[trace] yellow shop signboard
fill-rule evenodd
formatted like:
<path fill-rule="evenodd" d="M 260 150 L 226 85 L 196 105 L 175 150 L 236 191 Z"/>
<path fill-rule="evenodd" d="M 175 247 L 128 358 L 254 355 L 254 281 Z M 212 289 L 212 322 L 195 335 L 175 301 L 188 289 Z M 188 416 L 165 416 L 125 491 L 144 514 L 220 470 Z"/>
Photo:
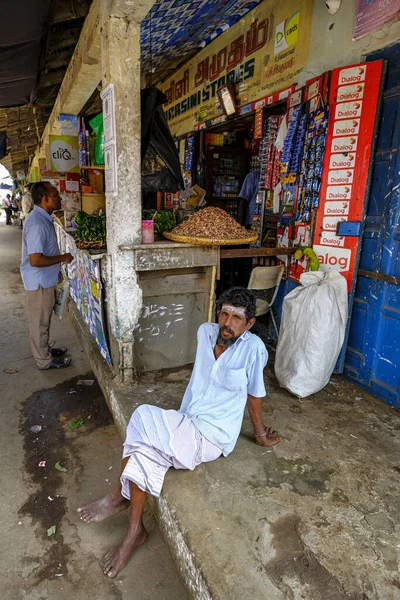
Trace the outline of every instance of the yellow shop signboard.
<path fill-rule="evenodd" d="M 290 86 L 297 81 L 298 75 L 307 63 L 310 43 L 313 0 L 264 0 L 253 10 L 199 53 L 159 87 L 167 95 L 168 103 L 164 106 L 172 134 L 181 135 L 194 129 L 196 123 L 211 119 L 219 114 L 219 104 L 217 98 L 217 89 L 229 82 L 234 83 L 239 106 L 242 106 Z"/>

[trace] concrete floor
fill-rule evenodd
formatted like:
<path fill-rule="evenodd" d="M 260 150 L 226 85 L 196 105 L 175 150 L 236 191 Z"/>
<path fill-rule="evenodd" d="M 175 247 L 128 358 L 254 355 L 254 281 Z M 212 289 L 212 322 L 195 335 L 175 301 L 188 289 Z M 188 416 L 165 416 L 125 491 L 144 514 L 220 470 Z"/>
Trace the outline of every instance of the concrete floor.
<path fill-rule="evenodd" d="M 197 579 L 202 578 L 208 593 L 198 592 L 191 597 L 227 600 L 374 600 L 400 600 L 400 511 L 399 507 L 400 457 L 400 412 L 338 376 L 333 376 L 330 384 L 321 392 L 301 401 L 279 388 L 271 369 L 267 369 L 265 376 L 268 397 L 264 406 L 265 424 L 275 426 L 283 441 L 271 450 L 254 445 L 250 421 L 246 414 L 236 449 L 228 456 L 200 466 L 192 472 L 170 470 L 166 476 L 160 512 L 171 535 L 172 546 L 182 546 L 182 539 L 175 544 L 176 531 L 180 531 L 187 547 L 182 562 L 193 556 Z M 133 408 L 142 403 L 154 404 L 166 409 L 177 408 L 190 375 L 190 368 L 146 374 L 138 387 L 115 393 L 113 400 L 119 412 L 127 418 Z M 170 515 L 165 519 L 166 506 Z"/>
<path fill-rule="evenodd" d="M 1 388 L 0 451 L 1 461 L 0 516 L 0 597 L 5 600 L 109 600 L 185 600 L 187 596 L 170 555 L 150 514 L 146 513 L 146 524 L 150 533 L 148 543 L 138 550 L 128 565 L 114 581 L 107 579 L 100 569 L 99 560 L 108 548 L 122 539 L 127 521 L 127 513 L 122 513 L 98 525 L 88 525 L 79 520 L 75 511 L 77 506 L 103 493 L 116 478 L 120 463 L 121 441 L 97 384 L 91 387 L 77 386 L 77 379 L 90 377 L 89 366 L 68 320 L 53 322 L 53 339 L 68 346 L 74 365 L 64 371 L 39 372 L 35 367 L 29 346 L 25 295 L 19 275 L 21 232 L 17 226 L 5 227 L 4 214 L 0 217 L 0 384 Z M 68 421 L 81 416 L 86 421 L 76 432 L 68 429 Z M 53 467 L 57 461 L 68 468 L 68 473 L 60 473 Z M 48 539 L 46 532 L 54 524 L 57 528 L 55 536 Z M 29 428 L 36 424 L 42 425 L 42 431 L 36 435 Z M 16 374 L 4 374 L 4 368 L 18 369 Z M 37 467 L 40 460 L 47 461 L 45 468 Z"/>
<path fill-rule="evenodd" d="M 200 466 L 192 472 L 170 470 L 164 483 L 161 519 L 166 506 L 173 517 L 175 530 L 182 532 L 186 547 L 186 556 L 194 557 L 197 578 L 202 577 L 209 595 L 198 592 L 191 597 L 236 600 L 258 598 L 268 600 L 400 600 L 400 515 L 399 504 L 400 460 L 400 412 L 335 375 L 325 390 L 301 401 L 279 388 L 271 369 L 266 369 L 268 397 L 264 407 L 265 423 L 278 429 L 283 441 L 271 450 L 254 445 L 250 421 L 246 415 L 236 448 L 229 456 Z M 166 409 L 177 408 L 190 375 L 190 369 L 146 374 L 137 388 L 114 394 L 114 403 L 126 417 L 137 404 L 150 403 Z M 167 521 L 166 530 L 174 530 Z M 176 545 L 172 532 L 171 545 Z"/>

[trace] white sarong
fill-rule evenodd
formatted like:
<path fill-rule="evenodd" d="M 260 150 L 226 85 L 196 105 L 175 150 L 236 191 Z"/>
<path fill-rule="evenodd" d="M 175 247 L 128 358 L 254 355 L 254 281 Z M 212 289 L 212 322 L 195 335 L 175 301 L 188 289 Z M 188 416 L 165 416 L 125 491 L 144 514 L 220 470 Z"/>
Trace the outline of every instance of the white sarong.
<path fill-rule="evenodd" d="M 142 490 L 157 497 L 160 495 L 165 475 L 169 468 L 193 470 L 199 464 L 212 461 L 219 457 L 222 453 L 220 449 L 205 438 L 188 417 L 174 410 L 165 410 L 155 406 L 143 405 L 134 411 L 128 425 L 126 438 L 123 448 L 123 458 L 130 457 L 121 476 L 122 495 L 129 500 L 130 496 L 130 481 L 134 482 Z"/>

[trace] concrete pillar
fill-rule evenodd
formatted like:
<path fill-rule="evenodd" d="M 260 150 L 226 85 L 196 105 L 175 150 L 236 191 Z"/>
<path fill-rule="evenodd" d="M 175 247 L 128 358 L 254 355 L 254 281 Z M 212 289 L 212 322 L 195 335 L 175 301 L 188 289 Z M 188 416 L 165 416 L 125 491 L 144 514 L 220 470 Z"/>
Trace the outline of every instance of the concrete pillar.
<path fill-rule="evenodd" d="M 127 384 L 133 381 L 135 377 L 133 356 L 134 328 L 139 319 L 142 303 L 142 293 L 134 267 L 132 251 L 121 251 L 118 247 L 141 243 L 141 129 L 140 106 L 140 21 L 147 12 L 144 2 L 138 2 L 139 14 L 132 14 L 132 2 L 119 1 L 110 7 L 103 6 L 102 35 L 102 76 L 103 89 L 110 83 L 114 84 L 116 125 L 118 193 L 117 197 L 107 194 L 106 202 L 107 218 L 107 293 L 108 315 L 111 331 L 119 347 L 119 376 L 121 383 Z M 148 2 L 149 9 L 154 2 Z"/>

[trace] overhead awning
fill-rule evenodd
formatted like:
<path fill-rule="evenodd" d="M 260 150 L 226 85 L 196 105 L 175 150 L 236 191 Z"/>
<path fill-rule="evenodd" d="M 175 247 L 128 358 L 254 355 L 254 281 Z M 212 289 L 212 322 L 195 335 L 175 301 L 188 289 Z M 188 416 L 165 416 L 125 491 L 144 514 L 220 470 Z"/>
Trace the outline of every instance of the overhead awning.
<path fill-rule="evenodd" d="M 3 0 L 2 5 L 2 19 L 3 25 L 0 38 L 0 108 L 20 106 L 31 103 L 34 99 L 34 95 L 42 50 L 42 41 L 50 22 L 53 2 L 49 0 Z"/>

